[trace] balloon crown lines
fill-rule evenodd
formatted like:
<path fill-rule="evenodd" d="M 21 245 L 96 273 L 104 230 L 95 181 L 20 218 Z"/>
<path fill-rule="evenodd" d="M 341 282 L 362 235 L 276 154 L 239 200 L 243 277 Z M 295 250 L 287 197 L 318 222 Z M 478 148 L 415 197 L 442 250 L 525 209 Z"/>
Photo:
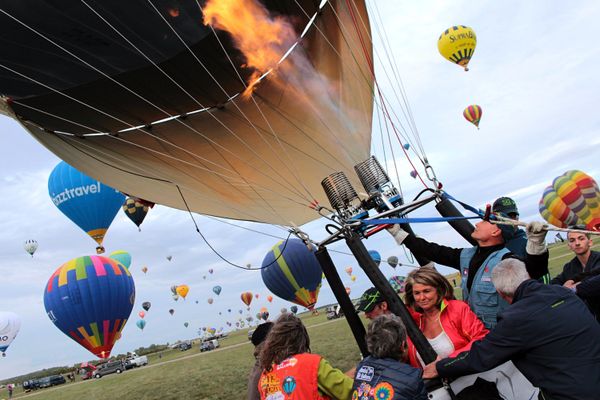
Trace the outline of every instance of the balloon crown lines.
<path fill-rule="evenodd" d="M 101 185 L 98 180 L 95 184 L 93 184 L 67 189 L 63 191 L 52 197 L 52 202 L 57 206 L 73 198 L 78 197 L 84 196 L 90 194 L 95 194 L 101 192 Z"/>

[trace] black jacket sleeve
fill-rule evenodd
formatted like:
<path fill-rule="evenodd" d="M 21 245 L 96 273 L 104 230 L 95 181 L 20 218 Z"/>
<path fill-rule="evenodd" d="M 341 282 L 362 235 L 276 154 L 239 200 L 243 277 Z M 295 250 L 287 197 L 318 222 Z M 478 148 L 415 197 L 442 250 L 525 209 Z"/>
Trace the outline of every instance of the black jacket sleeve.
<path fill-rule="evenodd" d="M 451 378 L 486 371 L 495 367 L 511 359 L 511 357 L 526 347 L 528 335 L 523 332 L 523 324 L 515 323 L 503 319 L 498 322 L 496 327 L 483 339 L 474 343 L 469 351 L 461 353 L 454 358 L 446 358 L 436 363 L 436 368 L 440 377 L 445 378 Z"/>
<path fill-rule="evenodd" d="M 579 283 L 576 287 L 576 294 L 580 297 L 585 299 L 589 298 L 593 298 L 600 297 L 600 274 L 595 276 L 587 279 Z"/>
<path fill-rule="evenodd" d="M 413 254 L 424 257 L 436 263 L 457 269 L 460 269 L 460 256 L 462 249 L 445 246 L 430 242 L 410 234 L 405 239 L 402 244 L 406 246 Z"/>
<path fill-rule="evenodd" d="M 534 255 L 526 253 L 525 261 L 526 268 L 531 278 L 538 280 L 545 275 L 549 275 L 548 263 L 549 261 L 549 252 L 545 251 L 544 253 L 538 255 Z M 546 284 L 549 281 L 545 281 Z"/>

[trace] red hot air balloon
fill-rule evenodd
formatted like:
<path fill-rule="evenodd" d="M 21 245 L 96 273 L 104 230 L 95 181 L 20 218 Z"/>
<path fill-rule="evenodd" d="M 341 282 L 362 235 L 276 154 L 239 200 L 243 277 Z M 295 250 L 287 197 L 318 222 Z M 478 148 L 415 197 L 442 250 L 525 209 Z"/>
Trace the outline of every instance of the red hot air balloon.
<path fill-rule="evenodd" d="M 253 298 L 253 294 L 250 292 L 243 292 L 241 295 L 241 299 L 243 303 L 247 305 L 249 307 L 251 303 Z"/>
<path fill-rule="evenodd" d="M 272 302 L 273 298 L 273 296 L 269 295 L 267 297 L 267 301 L 270 302 Z"/>
<path fill-rule="evenodd" d="M 465 119 L 473 124 L 479 129 L 479 124 L 482 117 L 482 108 L 478 105 L 470 105 L 463 111 L 463 115 Z"/>

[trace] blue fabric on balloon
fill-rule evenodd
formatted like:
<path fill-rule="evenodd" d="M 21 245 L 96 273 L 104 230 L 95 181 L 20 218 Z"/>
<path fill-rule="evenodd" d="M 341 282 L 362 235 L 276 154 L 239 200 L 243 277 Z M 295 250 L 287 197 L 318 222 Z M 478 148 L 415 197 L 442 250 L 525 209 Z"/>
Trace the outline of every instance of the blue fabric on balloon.
<path fill-rule="evenodd" d="M 320 288 L 322 271 L 313 250 L 309 250 L 304 242 L 298 239 L 289 239 L 278 243 L 267 253 L 262 263 L 261 275 L 264 283 L 271 292 L 281 298 L 311 309 L 315 306 Z"/>
<path fill-rule="evenodd" d="M 116 190 L 95 180 L 80 172 L 63 161 L 58 164 L 51 173 L 48 182 L 48 189 L 50 197 L 57 208 L 72 221 L 95 240 L 101 246 L 106 232 L 124 202 L 125 196 Z"/>

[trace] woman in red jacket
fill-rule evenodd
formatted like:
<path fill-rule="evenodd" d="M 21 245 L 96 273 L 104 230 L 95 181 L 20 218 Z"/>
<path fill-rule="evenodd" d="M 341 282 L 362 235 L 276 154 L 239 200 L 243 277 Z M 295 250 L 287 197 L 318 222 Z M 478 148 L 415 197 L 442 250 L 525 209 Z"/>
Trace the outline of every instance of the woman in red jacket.
<path fill-rule="evenodd" d="M 433 268 L 423 267 L 410 273 L 405 286 L 405 302 L 417 324 L 436 352 L 442 358 L 455 356 L 461 352 L 469 350 L 472 343 L 485 337 L 488 331 L 466 303 L 454 298 L 453 289 L 447 279 Z M 413 344 L 409 340 L 409 363 L 415 367 L 422 368 L 423 363 Z"/>

